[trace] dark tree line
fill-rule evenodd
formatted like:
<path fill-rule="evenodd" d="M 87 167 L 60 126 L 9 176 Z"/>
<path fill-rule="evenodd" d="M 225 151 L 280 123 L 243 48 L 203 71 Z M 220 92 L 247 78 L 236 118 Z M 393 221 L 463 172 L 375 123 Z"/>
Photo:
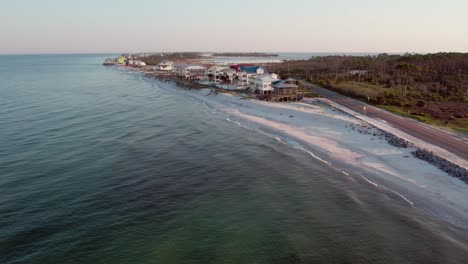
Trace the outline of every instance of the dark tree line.
<path fill-rule="evenodd" d="M 140 59 L 144 61 L 147 65 L 158 65 L 161 61 L 165 60 L 169 60 L 179 62 L 187 62 L 187 64 L 190 60 L 203 58 L 203 54 L 202 53 L 194 52 L 177 52 L 173 53 L 158 53 L 150 55 Z"/>
<path fill-rule="evenodd" d="M 319 84 L 332 86 L 343 81 L 364 82 L 384 88 L 390 88 L 389 91 L 397 91 L 397 95 L 402 102 L 408 99 L 409 91 L 416 91 L 424 96 L 424 100 L 434 101 L 443 100 L 462 102 L 468 97 L 468 53 L 437 53 L 425 55 L 415 54 L 396 55 L 382 54 L 374 56 L 339 56 L 313 57 L 309 60 L 289 61 L 279 64 L 268 64 L 269 71 L 279 72 L 282 76 L 304 78 Z"/>

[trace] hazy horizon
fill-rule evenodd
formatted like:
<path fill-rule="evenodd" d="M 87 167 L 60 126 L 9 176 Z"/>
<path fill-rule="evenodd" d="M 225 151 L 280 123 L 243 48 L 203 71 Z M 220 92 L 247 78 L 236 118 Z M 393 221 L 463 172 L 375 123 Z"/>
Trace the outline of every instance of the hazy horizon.
<path fill-rule="evenodd" d="M 468 20 L 465 15 L 468 5 L 468 1 L 458 0 L 439 1 L 435 0 L 395 1 L 380 1 L 358 0 L 353 2 L 340 0 L 322 1 L 295 0 L 286 2 L 277 0 L 249 2 L 245 1 L 228 1 L 220 3 L 214 0 L 169 2 L 144 0 L 130 2 L 105 0 L 97 2 L 86 0 L 75 2 L 52 0 L 38 1 L 27 0 L 1 3 L 0 32 L 3 40 L 0 44 L 0 54 L 84 54 L 138 52 L 177 52 L 182 51 L 205 52 L 276 52 L 299 53 L 403 53 L 468 52 Z"/>
<path fill-rule="evenodd" d="M 80 52 L 58 53 L 51 52 L 49 53 L 0 53 L 0 56 L 29 55 L 112 55 L 145 53 L 150 53 L 154 54 L 163 53 L 198 53 L 205 54 L 228 53 L 265 53 L 278 55 L 291 54 L 364 54 L 375 55 L 384 53 L 392 55 L 397 54 L 402 54 L 406 53 L 415 54 L 429 54 L 422 52 L 421 53 L 415 52 L 360 52 L 329 52 L 325 51 L 321 52 L 309 51 L 228 51 L 215 51 L 217 52 L 209 51 L 186 51 L 182 50 L 180 51 L 132 51 L 110 52 Z"/>

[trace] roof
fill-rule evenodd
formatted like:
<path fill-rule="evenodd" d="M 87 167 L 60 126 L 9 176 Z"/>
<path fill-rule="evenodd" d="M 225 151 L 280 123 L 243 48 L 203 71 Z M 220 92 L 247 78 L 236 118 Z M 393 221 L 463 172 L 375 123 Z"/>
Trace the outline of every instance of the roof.
<path fill-rule="evenodd" d="M 269 81 L 274 82 L 279 80 L 275 78 L 274 79 L 271 75 L 265 74 L 264 75 L 260 75 L 254 78 L 256 79 L 265 81 Z"/>
<path fill-rule="evenodd" d="M 228 67 L 228 68 L 223 69 L 222 72 L 236 72 L 236 70 Z"/>
<path fill-rule="evenodd" d="M 295 84 L 296 80 L 292 79 L 289 79 L 285 80 L 279 80 L 273 83 L 272 84 L 273 87 L 278 89 L 289 88 L 298 88 L 299 86 Z"/>
<path fill-rule="evenodd" d="M 259 66 L 239 66 L 238 70 L 241 71 L 248 73 L 257 73 L 257 71 L 260 67 L 261 68 L 264 70 L 264 73 L 268 73 L 267 69 L 263 67 Z"/>
<path fill-rule="evenodd" d="M 186 69 L 197 70 L 206 70 L 206 68 L 202 66 L 196 65 L 190 65 L 186 67 Z"/>
<path fill-rule="evenodd" d="M 229 67 L 221 66 L 213 66 L 209 68 L 211 70 L 212 69 L 217 71 L 221 71 Z"/>

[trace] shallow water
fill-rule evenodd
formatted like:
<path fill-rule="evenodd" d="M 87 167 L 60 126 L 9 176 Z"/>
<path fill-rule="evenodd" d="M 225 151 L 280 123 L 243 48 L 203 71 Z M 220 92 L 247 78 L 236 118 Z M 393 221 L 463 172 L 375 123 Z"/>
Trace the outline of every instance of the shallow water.
<path fill-rule="evenodd" d="M 464 235 L 431 218 L 396 196 L 379 191 L 364 181 L 347 176 L 304 152 L 258 132 L 246 129 L 226 120 L 226 116 L 205 104 L 177 91 L 173 85 L 148 80 L 138 73 L 100 65 L 105 56 L 93 55 L 57 55 L 53 56 L 5 56 L 0 58 L 0 263 L 464 263 L 468 257 L 467 239 Z"/>

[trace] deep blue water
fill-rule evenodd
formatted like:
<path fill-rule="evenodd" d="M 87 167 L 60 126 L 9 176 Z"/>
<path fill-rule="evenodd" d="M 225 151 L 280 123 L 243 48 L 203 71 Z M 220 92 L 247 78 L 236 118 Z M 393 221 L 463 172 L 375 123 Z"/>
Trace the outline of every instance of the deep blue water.
<path fill-rule="evenodd" d="M 174 85 L 144 78 L 141 74 L 101 65 L 105 55 L 52 55 L 48 56 L 0 56 L 0 263 L 466 263 L 468 252 L 466 238 L 398 199 L 378 191 L 364 182 L 353 180 L 307 155 L 273 139 L 226 121 L 224 115 L 179 91 Z"/>

